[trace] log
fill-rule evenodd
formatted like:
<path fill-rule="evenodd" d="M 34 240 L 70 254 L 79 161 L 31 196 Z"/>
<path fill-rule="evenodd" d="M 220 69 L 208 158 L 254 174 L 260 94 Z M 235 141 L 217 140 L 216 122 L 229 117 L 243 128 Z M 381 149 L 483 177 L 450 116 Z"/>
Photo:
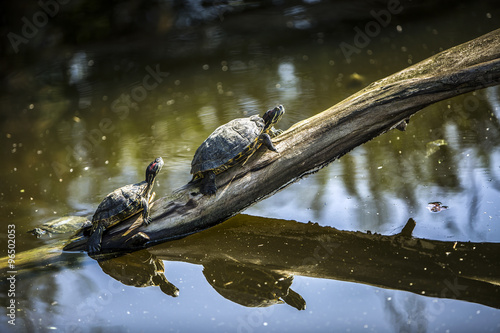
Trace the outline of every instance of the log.
<path fill-rule="evenodd" d="M 218 192 L 214 196 L 201 195 L 196 183 L 189 183 L 157 201 L 151 210 L 152 224 L 136 227 L 141 221 L 138 215 L 108 230 L 103 237 L 102 251 L 117 251 L 143 248 L 169 240 L 178 239 L 221 223 L 253 204 L 273 194 L 305 176 L 319 170 L 356 147 L 395 127 L 403 121 L 430 104 L 465 93 L 500 83 L 500 28 L 473 40 L 441 52 L 406 69 L 371 84 L 362 90 L 319 114 L 299 122 L 274 139 L 273 143 L 280 153 L 275 153 L 261 149 L 248 160 L 244 166 L 236 166 L 217 176 Z M 66 250 L 84 250 L 86 240 L 83 236 L 66 245 Z M 122 234 L 133 229 L 126 237 Z"/>

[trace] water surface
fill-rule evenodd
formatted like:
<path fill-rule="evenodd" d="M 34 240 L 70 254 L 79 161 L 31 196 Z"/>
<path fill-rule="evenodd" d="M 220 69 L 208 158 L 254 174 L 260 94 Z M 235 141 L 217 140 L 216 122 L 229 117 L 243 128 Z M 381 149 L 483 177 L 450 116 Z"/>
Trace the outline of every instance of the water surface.
<path fill-rule="evenodd" d="M 499 10 L 486 1 L 453 7 L 446 11 L 397 16 L 347 61 L 339 45 L 344 42 L 354 45 L 355 27 L 362 29 L 372 20 L 370 8 L 320 15 L 321 5 L 311 5 L 275 6 L 198 24 L 181 21 L 177 38 L 150 43 L 133 36 L 120 42 L 74 45 L 42 53 L 35 59 L 18 60 L 6 77 L 0 97 L 2 104 L 2 149 L 0 209 L 4 221 L 3 240 L 7 240 L 7 224 L 15 224 L 17 253 L 53 243 L 59 236 L 35 238 L 26 231 L 54 218 L 67 215 L 91 216 L 102 198 L 117 187 L 142 180 L 146 165 L 158 155 L 166 162 L 154 189 L 160 197 L 190 181 L 190 162 L 197 147 L 216 127 L 238 117 L 260 114 L 280 103 L 288 110 L 279 125 L 283 129 L 326 109 L 371 83 L 448 48 L 498 28 Z M 221 238 L 207 245 L 206 253 L 216 253 L 226 260 L 208 265 L 185 256 L 157 259 L 155 253 L 184 247 L 182 240 L 164 249 L 151 249 L 117 266 L 96 262 L 84 253 L 65 253 L 62 263 L 18 272 L 16 284 L 16 331 L 125 331 L 286 332 L 387 331 L 438 332 L 499 331 L 500 313 L 497 308 L 451 295 L 444 298 L 338 279 L 314 277 L 316 272 L 300 275 L 261 265 L 235 243 L 234 250 L 252 263 L 236 261 L 230 250 L 219 248 L 227 232 L 253 216 L 278 223 L 317 223 L 320 227 L 391 235 L 400 232 L 409 217 L 417 222 L 413 237 L 448 242 L 500 242 L 500 88 L 492 87 L 429 106 L 412 117 L 406 132 L 391 131 L 357 148 L 325 168 L 246 210 L 244 214 L 215 227 Z M 271 296 L 259 296 L 258 279 L 288 284 L 270 290 L 276 294 L 291 289 L 303 299 L 306 310 L 299 310 L 302 301 L 279 302 Z M 276 24 L 273 33 L 248 26 L 243 18 L 256 20 L 261 17 Z M 262 259 L 288 249 L 284 245 L 263 243 Z M 215 276 L 227 286 L 239 282 L 241 287 L 225 292 L 210 279 Z M 428 203 L 440 202 L 449 208 L 438 213 L 429 211 Z M 137 262 L 148 263 L 159 280 L 148 281 L 149 275 Z M 6 285 L 2 284 L 2 305 L 9 302 Z M 193 236 L 201 240 L 214 236 L 209 230 Z M 3 331 L 14 329 L 4 317 L 0 324 Z M 467 285 L 459 285 L 455 292 L 467 294 Z M 321 20 L 335 20 L 336 24 L 320 25 Z M 491 275 L 499 279 L 498 265 Z"/>

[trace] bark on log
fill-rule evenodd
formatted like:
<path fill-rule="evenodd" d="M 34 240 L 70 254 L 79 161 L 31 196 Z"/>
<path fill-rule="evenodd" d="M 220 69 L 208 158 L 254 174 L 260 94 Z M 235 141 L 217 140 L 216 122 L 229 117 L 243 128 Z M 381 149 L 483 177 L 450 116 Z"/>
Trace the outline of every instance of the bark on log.
<path fill-rule="evenodd" d="M 176 190 L 170 195 L 157 200 L 151 211 L 152 223 L 147 226 L 140 226 L 122 238 L 122 234 L 140 217 L 136 216 L 107 231 L 103 236 L 103 251 L 127 250 L 145 247 L 168 240 L 177 239 L 221 223 L 254 203 L 271 195 L 304 176 L 315 172 L 356 147 L 389 130 L 421 109 L 433 103 L 468 92 L 500 83 L 500 28 L 468 42 L 444 51 L 395 74 L 376 82 L 334 106 L 312 117 L 299 122 L 274 139 L 273 143 L 280 153 L 259 150 L 243 167 L 237 166 L 217 176 L 218 192 L 213 196 L 202 196 L 195 184 L 188 184 Z M 65 250 L 83 250 L 85 241 L 82 237 L 68 244 Z"/>

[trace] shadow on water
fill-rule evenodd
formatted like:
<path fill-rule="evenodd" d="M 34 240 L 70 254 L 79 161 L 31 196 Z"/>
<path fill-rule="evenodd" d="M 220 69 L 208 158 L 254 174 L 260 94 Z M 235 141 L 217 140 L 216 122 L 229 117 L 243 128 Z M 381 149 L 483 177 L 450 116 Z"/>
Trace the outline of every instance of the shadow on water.
<path fill-rule="evenodd" d="M 124 284 L 138 287 L 157 286 L 167 295 L 178 297 L 179 289 L 165 279 L 163 261 L 179 261 L 203 266 L 203 274 L 210 285 L 223 297 L 233 302 L 249 307 L 265 307 L 281 303 L 285 303 L 299 310 L 306 309 L 306 300 L 290 288 L 296 275 L 318 278 L 355 282 L 390 289 L 403 290 L 425 296 L 463 300 L 500 309 L 500 281 L 498 277 L 500 244 L 492 243 L 476 243 L 446 242 L 411 238 L 415 223 L 411 218 L 399 234 L 389 236 L 367 233 L 342 231 L 329 227 L 323 227 L 313 223 L 303 223 L 244 215 L 239 215 L 222 224 L 191 236 L 111 259 L 104 258 L 99 260 L 99 264 L 105 273 Z"/>

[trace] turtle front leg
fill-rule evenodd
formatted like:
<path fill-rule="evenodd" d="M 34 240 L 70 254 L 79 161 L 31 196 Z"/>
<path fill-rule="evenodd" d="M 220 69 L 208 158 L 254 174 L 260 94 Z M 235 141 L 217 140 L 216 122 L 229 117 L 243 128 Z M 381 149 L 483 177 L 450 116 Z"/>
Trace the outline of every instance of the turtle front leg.
<path fill-rule="evenodd" d="M 275 152 L 279 152 L 278 151 L 274 146 L 271 140 L 271 136 L 266 133 L 264 133 L 260 135 L 259 140 L 261 140 L 266 147 L 270 150 Z"/>
<path fill-rule="evenodd" d="M 142 197 L 141 200 L 141 204 L 143 208 L 143 222 L 146 226 L 147 225 L 151 223 L 151 218 L 149 215 L 149 205 L 148 200 L 144 197 Z"/>
<path fill-rule="evenodd" d="M 216 181 L 215 183 L 216 174 L 212 171 L 208 171 L 204 173 L 204 176 L 201 182 L 200 188 L 200 192 L 203 194 L 210 195 L 215 194 L 217 190 Z"/>
<path fill-rule="evenodd" d="M 87 251 L 89 255 L 94 254 L 100 252 L 101 249 L 102 235 L 104 231 L 104 227 L 101 222 L 93 232 L 89 238 L 87 242 Z"/>

